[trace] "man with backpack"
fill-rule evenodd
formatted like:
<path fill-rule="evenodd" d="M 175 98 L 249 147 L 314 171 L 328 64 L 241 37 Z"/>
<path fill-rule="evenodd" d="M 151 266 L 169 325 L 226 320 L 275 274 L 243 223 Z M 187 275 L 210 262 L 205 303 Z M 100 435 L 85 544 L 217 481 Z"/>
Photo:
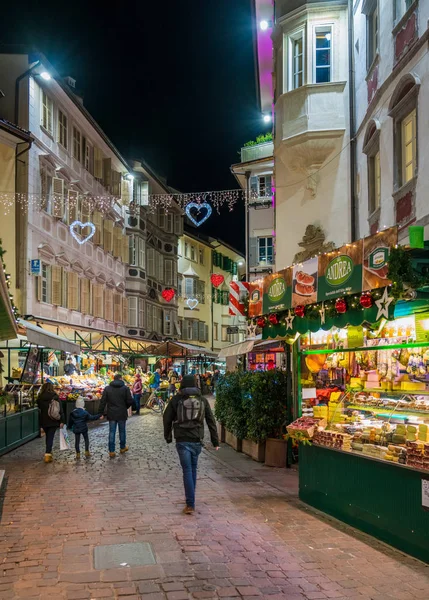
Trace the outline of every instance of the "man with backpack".
<path fill-rule="evenodd" d="M 109 422 L 109 454 L 111 458 L 115 458 L 115 447 L 116 429 L 119 428 L 120 448 L 121 455 L 129 450 L 126 444 L 126 423 L 128 416 L 128 408 L 132 406 L 132 399 L 130 390 L 123 380 L 121 374 L 117 373 L 114 377 L 114 380 L 104 389 L 98 412 L 102 415 L 107 409 L 107 418 Z"/>
<path fill-rule="evenodd" d="M 198 459 L 203 446 L 204 434 L 204 419 L 209 429 L 212 443 L 217 451 L 219 447 L 219 440 L 215 420 L 208 401 L 201 395 L 201 391 L 197 387 L 194 375 L 185 375 L 182 380 L 179 391 L 168 404 L 163 416 L 164 424 L 164 436 L 167 443 L 171 443 L 173 429 L 176 443 L 176 447 L 182 468 L 186 500 L 186 504 L 183 513 L 191 516 L 195 511 L 195 491 L 196 487 Z"/>

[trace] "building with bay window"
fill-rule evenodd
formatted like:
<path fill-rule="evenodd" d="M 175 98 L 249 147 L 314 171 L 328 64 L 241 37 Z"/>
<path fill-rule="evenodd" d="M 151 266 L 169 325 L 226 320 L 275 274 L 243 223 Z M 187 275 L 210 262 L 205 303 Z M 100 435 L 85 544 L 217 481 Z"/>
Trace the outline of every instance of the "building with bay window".
<path fill-rule="evenodd" d="M 89 339 L 92 333 L 125 335 L 128 318 L 128 305 L 125 295 L 126 266 L 129 259 L 129 244 L 125 228 L 125 209 L 132 196 L 132 180 L 127 162 L 85 108 L 75 88 L 76 82 L 71 78 L 62 78 L 42 54 L 16 53 L 0 54 L 3 98 L 0 105 L 1 117 L 15 122 L 32 134 L 33 142 L 27 152 L 21 154 L 17 163 L 17 190 L 20 194 L 20 201 L 15 203 L 11 226 L 15 234 L 9 244 L 15 246 L 16 303 L 21 314 L 67 335 L 75 336 L 77 331 L 82 339 Z"/>
<path fill-rule="evenodd" d="M 194 227 L 187 225 L 183 235 L 179 240 L 178 311 L 181 335 L 181 340 L 214 352 L 218 351 L 231 343 L 244 339 L 246 328 L 246 322 L 244 317 L 230 316 L 229 311 L 229 287 L 231 282 L 240 280 L 246 269 L 243 255 L 220 240 L 202 234 Z M 220 276 L 215 282 L 216 286 L 212 282 L 212 275 Z"/>
<path fill-rule="evenodd" d="M 165 195 L 171 194 L 171 190 L 163 179 L 146 164 L 141 161 L 135 161 L 131 164 L 133 171 L 133 197 L 126 211 L 126 223 L 129 246 L 129 255 L 126 273 L 126 292 L 128 303 L 127 337 L 157 341 L 180 338 L 181 334 L 178 319 L 177 279 L 178 267 L 178 241 L 183 229 L 183 217 L 181 209 L 175 203 L 167 209 L 162 204 L 148 203 L 149 195 L 155 195 L 159 198 Z M 169 301 L 163 298 L 162 293 L 165 288 L 174 290 L 175 296 Z"/>

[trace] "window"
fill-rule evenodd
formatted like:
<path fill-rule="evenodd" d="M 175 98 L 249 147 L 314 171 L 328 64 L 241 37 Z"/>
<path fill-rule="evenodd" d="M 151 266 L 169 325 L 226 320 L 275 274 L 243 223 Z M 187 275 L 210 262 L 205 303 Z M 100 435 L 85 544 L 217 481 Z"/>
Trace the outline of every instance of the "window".
<path fill-rule="evenodd" d="M 185 297 L 188 298 L 195 298 L 198 293 L 198 282 L 196 279 L 189 277 L 185 277 Z"/>
<path fill-rule="evenodd" d="M 380 153 L 380 124 L 378 120 L 371 120 L 367 128 L 364 140 L 363 151 L 367 156 L 368 190 L 368 210 L 369 216 L 373 215 L 380 208 L 381 198 L 381 176 Z"/>
<path fill-rule="evenodd" d="M 166 215 L 165 210 L 164 208 L 160 208 L 158 214 L 158 226 L 162 229 L 166 228 L 165 227 L 165 223 Z"/>
<path fill-rule="evenodd" d="M 204 265 L 204 248 L 199 247 L 199 261 L 201 265 Z"/>
<path fill-rule="evenodd" d="M 214 341 L 218 341 L 219 337 L 219 333 L 218 328 L 219 328 L 218 323 L 214 323 L 213 326 L 213 335 Z"/>
<path fill-rule="evenodd" d="M 144 328 L 145 326 L 145 303 L 144 299 L 140 298 L 139 301 L 139 314 L 138 323 L 140 328 Z"/>
<path fill-rule="evenodd" d="M 81 134 L 79 130 L 75 127 L 73 127 L 73 156 L 76 160 L 80 162 L 81 160 Z"/>
<path fill-rule="evenodd" d="M 196 249 L 194 245 L 191 245 L 190 250 L 190 257 L 192 261 L 196 261 Z"/>
<path fill-rule="evenodd" d="M 395 14 L 395 22 L 398 22 L 405 14 L 410 8 L 413 4 L 415 0 L 394 0 Z"/>
<path fill-rule="evenodd" d="M 147 314 L 146 315 L 146 327 L 149 332 L 152 332 L 154 329 L 154 307 L 153 305 L 148 303 L 146 307 Z"/>
<path fill-rule="evenodd" d="M 184 244 L 184 246 L 185 258 L 189 258 L 189 245 L 186 241 Z"/>
<path fill-rule="evenodd" d="M 138 256 L 139 256 L 138 260 L 138 264 L 141 269 L 146 269 L 145 250 L 146 242 L 143 238 L 139 238 L 139 242 L 138 247 L 139 245 L 139 251 Z"/>
<path fill-rule="evenodd" d="M 205 304 L 205 282 L 198 280 L 196 281 L 197 287 L 197 298 L 201 304 Z"/>
<path fill-rule="evenodd" d="M 128 325 L 131 327 L 138 327 L 138 319 L 137 310 L 138 298 L 136 297 L 131 296 L 129 297 L 128 298 Z"/>
<path fill-rule="evenodd" d="M 331 81 L 331 72 L 332 68 L 331 61 L 332 35 L 332 28 L 328 26 L 326 27 L 317 27 L 315 30 L 315 83 L 326 83 Z"/>
<path fill-rule="evenodd" d="M 295 35 L 290 37 L 290 72 L 291 74 L 290 89 L 296 89 L 300 87 L 304 84 L 304 32 L 300 31 Z"/>
<path fill-rule="evenodd" d="M 45 91 L 42 91 L 42 106 L 41 125 L 48 133 L 53 134 L 53 104 L 51 99 L 47 95 Z"/>
<path fill-rule="evenodd" d="M 173 276 L 173 260 L 169 259 L 164 260 L 165 273 L 165 277 L 164 282 L 166 286 L 172 286 L 174 285 Z"/>
<path fill-rule="evenodd" d="M 182 297 L 183 291 L 183 287 L 182 282 L 183 284 L 183 279 L 181 274 L 179 274 L 178 279 L 178 296 L 181 297 Z"/>
<path fill-rule="evenodd" d="M 179 214 L 175 214 L 174 217 L 174 233 L 177 235 L 182 235 L 183 231 L 183 220 L 181 215 Z"/>
<path fill-rule="evenodd" d="M 417 156 L 416 147 L 417 142 L 416 127 L 416 111 L 415 109 L 401 121 L 401 145 L 402 179 L 402 185 L 406 184 L 414 178 L 416 170 L 416 154 Z"/>
<path fill-rule="evenodd" d="M 134 266 L 138 265 L 137 264 L 137 254 L 138 238 L 134 235 L 130 235 L 129 238 L 129 265 Z"/>
<path fill-rule="evenodd" d="M 228 341 L 227 326 L 222 325 L 222 342 L 226 342 Z"/>
<path fill-rule="evenodd" d="M 85 168 L 89 173 L 93 175 L 94 173 L 94 148 L 86 139 L 85 151 L 84 164 Z"/>
<path fill-rule="evenodd" d="M 173 233 L 173 231 L 174 215 L 170 212 L 166 214 L 166 231 L 169 233 Z"/>
<path fill-rule="evenodd" d="M 185 325 L 187 328 L 187 339 L 189 340 L 193 340 L 193 332 L 194 328 L 193 326 L 194 322 L 191 320 L 185 320 Z"/>
<path fill-rule="evenodd" d="M 40 298 L 41 302 L 47 303 L 51 303 L 51 266 L 44 263 L 42 263 L 41 287 L 41 291 Z"/>
<path fill-rule="evenodd" d="M 163 282 L 164 280 L 164 259 L 163 255 L 158 252 L 156 254 L 156 277 L 159 282 Z"/>
<path fill-rule="evenodd" d="M 258 177 L 259 190 L 258 197 L 262 197 L 263 198 L 267 197 L 271 197 L 272 193 L 271 175 L 266 175 Z"/>
<path fill-rule="evenodd" d="M 273 237 L 258 237 L 258 263 L 273 264 Z"/>
<path fill-rule="evenodd" d="M 157 333 L 162 334 L 163 330 L 163 311 L 161 308 L 153 306 L 154 318 L 154 329 Z"/>
<path fill-rule="evenodd" d="M 50 214 L 52 209 L 52 181 L 53 177 L 50 171 L 48 171 L 47 167 L 41 167 L 40 174 L 40 183 L 41 205 L 42 209 Z"/>
<path fill-rule="evenodd" d="M 172 334 L 172 327 L 171 312 L 169 311 L 164 311 L 164 335 L 171 336 Z"/>
<path fill-rule="evenodd" d="M 58 141 L 66 150 L 68 146 L 68 120 L 66 115 L 60 110 L 58 112 Z"/>
<path fill-rule="evenodd" d="M 373 204 L 372 208 L 372 212 L 379 208 L 381 203 L 381 177 L 380 156 L 380 152 L 377 152 L 373 159 L 374 181 Z"/>
<path fill-rule="evenodd" d="M 378 52 L 379 40 L 379 19 L 378 0 L 367 0 L 363 7 L 363 11 L 365 12 L 366 16 L 367 53 L 367 69 L 369 70 L 373 64 Z"/>
<path fill-rule="evenodd" d="M 155 277 L 155 251 L 153 248 L 149 248 L 147 252 L 147 273 L 149 277 Z"/>

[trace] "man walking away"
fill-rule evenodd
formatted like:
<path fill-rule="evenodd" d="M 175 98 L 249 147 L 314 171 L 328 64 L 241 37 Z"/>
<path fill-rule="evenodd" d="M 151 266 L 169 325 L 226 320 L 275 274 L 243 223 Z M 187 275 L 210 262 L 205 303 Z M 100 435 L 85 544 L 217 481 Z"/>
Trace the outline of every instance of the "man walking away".
<path fill-rule="evenodd" d="M 100 404 L 99 413 L 103 414 L 107 406 L 107 418 L 109 421 L 109 454 L 111 458 L 115 458 L 115 447 L 116 429 L 119 428 L 120 450 L 122 454 L 128 451 L 126 444 L 126 423 L 128 416 L 128 409 L 132 404 L 132 399 L 130 390 L 125 384 L 120 374 L 115 374 L 114 379 L 104 390 Z"/>
<path fill-rule="evenodd" d="M 164 424 L 164 436 L 167 443 L 172 443 L 172 432 L 173 428 L 177 450 L 182 468 L 186 500 L 186 505 L 183 512 L 191 516 L 195 511 L 195 491 L 196 487 L 198 459 L 203 446 L 204 434 L 204 419 L 209 429 L 212 443 L 217 451 L 219 447 L 219 442 L 215 420 L 208 401 L 201 395 L 201 391 L 197 387 L 194 375 L 185 375 L 182 380 L 179 391 L 168 404 L 163 416 Z"/>

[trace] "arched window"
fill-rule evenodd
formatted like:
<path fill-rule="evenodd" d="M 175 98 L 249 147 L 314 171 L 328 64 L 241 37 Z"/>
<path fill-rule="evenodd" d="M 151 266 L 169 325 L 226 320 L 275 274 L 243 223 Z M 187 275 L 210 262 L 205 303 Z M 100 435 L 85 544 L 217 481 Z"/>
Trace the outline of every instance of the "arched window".
<path fill-rule="evenodd" d="M 364 140 L 363 151 L 367 156 L 368 190 L 368 213 L 369 217 L 379 210 L 381 203 L 381 174 L 380 151 L 380 123 L 376 120 L 371 120 L 367 127 Z"/>
<path fill-rule="evenodd" d="M 417 175 L 418 161 L 418 121 L 417 116 L 418 100 L 418 96 L 420 88 L 420 79 L 415 74 L 409 73 L 401 78 L 392 96 L 389 107 L 389 116 L 393 117 L 394 125 L 394 184 L 396 190 L 413 181 Z"/>

